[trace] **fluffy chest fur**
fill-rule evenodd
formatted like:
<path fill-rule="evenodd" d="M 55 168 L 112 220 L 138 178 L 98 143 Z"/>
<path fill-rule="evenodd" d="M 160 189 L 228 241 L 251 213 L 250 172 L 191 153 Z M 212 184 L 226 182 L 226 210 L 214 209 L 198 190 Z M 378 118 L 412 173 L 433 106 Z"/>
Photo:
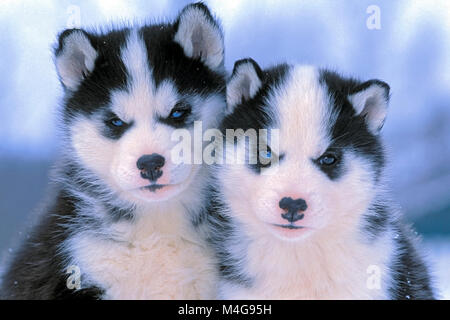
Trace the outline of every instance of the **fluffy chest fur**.
<path fill-rule="evenodd" d="M 388 239 L 379 240 L 376 246 L 362 243 L 349 237 L 334 241 L 330 238 L 326 239 L 315 239 L 309 242 L 299 243 L 288 243 L 266 238 L 262 238 L 253 241 L 249 244 L 244 268 L 251 282 L 247 288 L 224 280 L 221 284 L 220 295 L 226 299 L 384 299 L 388 297 L 387 289 L 390 281 L 388 266 L 391 245 Z"/>
<path fill-rule="evenodd" d="M 103 298 L 108 299 L 211 299 L 215 297 L 215 272 L 211 255 L 200 239 L 194 232 L 185 217 L 186 213 L 180 208 L 174 208 L 170 211 L 162 212 L 150 212 L 133 223 L 125 222 L 115 224 L 109 232 L 114 236 L 101 239 L 98 235 L 87 232 L 80 233 L 69 241 L 68 246 L 72 260 L 69 264 L 79 266 L 81 273 L 81 287 L 97 286 L 103 289 L 105 293 Z"/>

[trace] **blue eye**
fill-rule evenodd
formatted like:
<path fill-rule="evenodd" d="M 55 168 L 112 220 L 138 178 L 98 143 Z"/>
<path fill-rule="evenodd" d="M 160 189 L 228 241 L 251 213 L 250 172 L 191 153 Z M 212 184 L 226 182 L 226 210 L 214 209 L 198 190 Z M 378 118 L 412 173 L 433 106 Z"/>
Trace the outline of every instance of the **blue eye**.
<path fill-rule="evenodd" d="M 113 126 L 118 127 L 122 127 L 125 123 L 121 120 L 119 118 L 115 118 L 111 120 L 110 121 L 110 122 Z"/>
<path fill-rule="evenodd" d="M 170 116 L 175 119 L 178 119 L 182 117 L 185 113 L 185 111 L 183 110 L 176 110 L 172 111 L 172 112 Z"/>
<path fill-rule="evenodd" d="M 187 117 L 191 112 L 192 108 L 191 107 L 188 103 L 181 101 L 183 102 L 179 102 L 174 106 L 166 120 L 169 120 L 172 125 L 182 125 L 185 121 Z"/>
<path fill-rule="evenodd" d="M 260 151 L 260 157 L 266 159 L 271 159 L 272 157 L 272 151 L 270 150 L 266 150 L 268 151 Z"/>
<path fill-rule="evenodd" d="M 329 166 L 335 164 L 337 160 L 336 157 L 330 154 L 328 154 L 323 156 L 319 159 L 319 163 L 322 165 Z"/>

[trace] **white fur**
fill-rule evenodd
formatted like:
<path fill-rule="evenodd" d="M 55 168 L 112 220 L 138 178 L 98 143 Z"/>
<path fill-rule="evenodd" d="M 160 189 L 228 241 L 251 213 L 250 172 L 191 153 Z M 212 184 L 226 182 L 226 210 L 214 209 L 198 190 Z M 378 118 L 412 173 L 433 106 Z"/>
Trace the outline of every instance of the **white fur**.
<path fill-rule="evenodd" d="M 126 221 L 114 223 L 104 229 L 102 234 L 90 231 L 78 232 L 62 249 L 70 252 L 71 260 L 67 261 L 67 265 L 77 265 L 80 269 L 82 277 L 81 287 L 98 286 L 105 289 L 104 299 L 211 299 L 216 297 L 216 273 L 212 255 L 200 236 L 199 231 L 193 230 L 186 214 L 186 208 L 174 198 L 172 202 L 159 206 L 138 207 L 137 211 L 141 211 L 133 223 Z M 204 175 L 200 175 L 199 182 L 183 195 L 184 199 L 194 196 L 200 192 L 199 188 L 204 182 Z M 191 203 L 194 207 L 200 205 L 192 199 Z"/>
<path fill-rule="evenodd" d="M 262 237 L 252 243 L 248 250 L 249 255 L 246 267 L 247 273 L 254 276 L 251 288 L 240 287 L 226 282 L 221 284 L 219 296 L 225 299 L 386 299 L 389 281 L 387 265 L 388 259 L 385 250 L 391 248 L 391 244 L 387 238 L 379 242 L 375 249 L 369 245 L 365 245 L 356 234 L 338 238 L 342 233 L 341 224 L 325 231 L 322 235 L 301 244 L 282 241 L 268 237 Z M 380 289 L 368 287 L 370 265 L 380 267 L 381 283 Z M 338 232 L 331 237 L 326 232 Z"/>

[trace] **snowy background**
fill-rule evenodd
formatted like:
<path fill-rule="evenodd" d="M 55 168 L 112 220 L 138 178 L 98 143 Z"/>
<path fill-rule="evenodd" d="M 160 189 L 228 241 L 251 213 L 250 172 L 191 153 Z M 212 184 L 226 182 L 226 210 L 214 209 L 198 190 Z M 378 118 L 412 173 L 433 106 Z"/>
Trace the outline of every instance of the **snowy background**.
<path fill-rule="evenodd" d="M 428 253 L 442 298 L 450 298 L 450 1 L 378 0 L 309 0 L 268 0 L 228 1 L 212 0 L 206 2 L 222 21 L 226 42 L 226 66 L 230 71 L 235 60 L 249 56 L 264 66 L 283 61 L 327 66 L 362 79 L 379 78 L 389 83 L 392 90 L 391 107 L 384 131 L 384 136 L 389 150 L 391 186 L 395 197 L 404 209 L 407 218 L 424 238 L 424 246 Z M 188 1 L 111 1 L 34 1 L 0 0 L 0 11 L 0 252 L 8 253 L 29 219 L 31 213 L 39 204 L 45 192 L 49 167 L 57 154 L 56 111 L 62 93 L 54 70 L 51 50 L 58 32 L 72 25 L 90 26 L 125 20 L 149 21 L 174 18 L 176 14 Z M 380 29 L 370 29 L 367 25 L 373 4 L 380 10 Z"/>

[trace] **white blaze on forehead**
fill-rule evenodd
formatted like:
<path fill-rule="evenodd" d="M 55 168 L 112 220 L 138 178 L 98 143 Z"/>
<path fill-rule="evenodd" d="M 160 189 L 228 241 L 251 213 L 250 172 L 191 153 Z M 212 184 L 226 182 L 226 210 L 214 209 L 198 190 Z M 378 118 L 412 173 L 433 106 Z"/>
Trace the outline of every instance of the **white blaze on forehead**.
<path fill-rule="evenodd" d="M 137 30 L 131 30 L 126 45 L 122 48 L 121 57 L 126 69 L 128 75 L 127 80 L 127 90 L 119 90 L 112 93 L 111 98 L 113 110 L 119 117 L 126 121 L 131 121 L 137 119 L 148 119 L 156 113 L 163 115 L 169 112 L 178 99 L 178 94 L 176 89 L 172 83 L 168 80 L 163 81 L 157 88 L 153 80 L 152 71 L 149 65 L 146 46 L 143 40 Z"/>
<path fill-rule="evenodd" d="M 121 55 L 122 60 L 127 70 L 129 77 L 131 77 L 130 81 L 135 85 L 142 85 L 146 84 L 150 90 L 154 90 L 154 85 L 151 78 L 150 67 L 149 69 L 148 61 L 147 50 L 144 42 L 137 30 L 131 30 L 128 36 L 128 39 L 126 45 L 122 50 Z"/>
<path fill-rule="evenodd" d="M 280 127 L 280 133 L 281 149 L 291 149 L 295 148 L 298 152 L 303 154 L 308 157 L 318 157 L 328 146 L 330 139 L 328 131 L 328 127 L 330 122 L 330 98 L 325 87 L 319 81 L 319 71 L 315 68 L 311 66 L 295 66 L 291 70 L 284 84 L 278 89 L 276 89 L 270 101 L 273 105 L 277 107 Z"/>

